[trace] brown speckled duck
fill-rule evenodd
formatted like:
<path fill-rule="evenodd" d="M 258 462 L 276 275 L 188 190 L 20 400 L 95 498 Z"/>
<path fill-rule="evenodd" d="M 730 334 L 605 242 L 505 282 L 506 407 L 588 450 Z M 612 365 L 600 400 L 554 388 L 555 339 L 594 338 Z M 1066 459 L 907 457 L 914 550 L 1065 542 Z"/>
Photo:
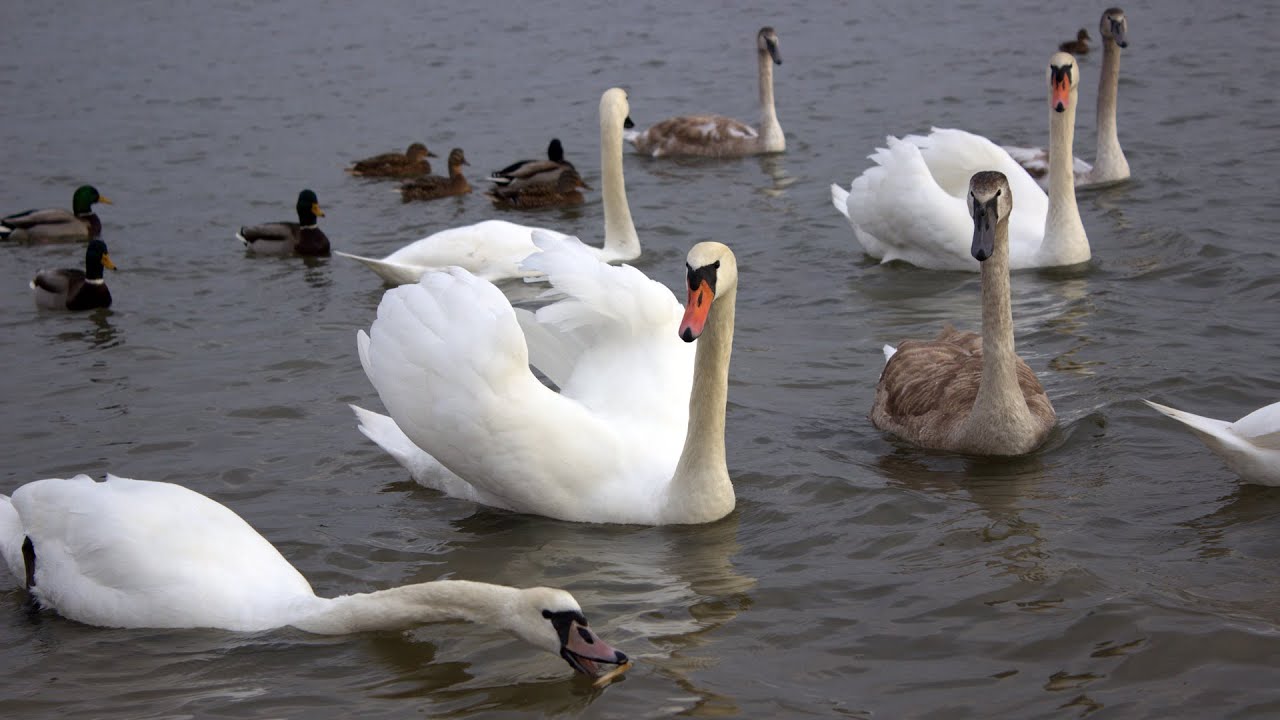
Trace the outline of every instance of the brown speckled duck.
<path fill-rule="evenodd" d="M 527 180 L 512 185 L 495 187 L 485 194 L 496 206 L 519 209 L 538 209 L 556 207 L 566 207 L 584 204 L 584 196 L 579 188 L 590 189 L 575 169 L 569 168 L 560 170 L 549 179 L 541 182 L 531 182 Z"/>
<path fill-rule="evenodd" d="M 100 195 L 97 189 L 89 185 L 78 187 L 73 195 L 73 209 L 69 212 L 62 208 L 36 209 L 12 214 L 0 219 L 0 240 L 11 240 L 19 242 L 49 242 L 86 240 L 100 236 L 102 227 L 99 219 L 91 208 L 94 203 L 112 204 L 110 200 Z"/>
<path fill-rule="evenodd" d="M 294 254 L 309 256 L 330 256 L 330 244 L 326 235 L 317 227 L 317 216 L 325 216 L 318 203 L 317 195 L 311 190 L 305 189 L 299 194 L 296 206 L 298 223 L 283 221 L 251 226 L 242 226 L 236 236 L 248 249 L 256 253 L 281 255 Z"/>
<path fill-rule="evenodd" d="M 1059 49 L 1064 52 L 1074 55 L 1083 55 L 1089 53 L 1089 44 L 1090 36 L 1085 28 L 1081 28 L 1078 32 L 1076 39 L 1072 41 L 1067 41 L 1060 44 Z"/>
<path fill-rule="evenodd" d="M 104 268 L 116 269 L 110 258 L 106 244 L 99 238 L 93 238 L 87 245 L 85 259 L 85 269 L 40 269 L 28 286 L 33 290 L 33 298 L 37 306 L 49 309 L 76 311 L 110 307 L 112 296 L 104 281 Z"/>
<path fill-rule="evenodd" d="M 431 175 L 408 182 L 401 186 L 402 201 L 407 202 L 418 200 L 429 200 L 470 193 L 471 187 L 461 171 L 462 165 L 469 165 L 462 150 L 454 147 L 450 153 L 448 159 L 448 177 Z"/>
<path fill-rule="evenodd" d="M 422 143 L 415 142 L 408 147 L 405 153 L 392 152 L 381 154 L 355 162 L 348 170 L 350 174 L 366 177 L 410 178 L 431 174 L 431 167 L 427 157 L 438 157 Z"/>

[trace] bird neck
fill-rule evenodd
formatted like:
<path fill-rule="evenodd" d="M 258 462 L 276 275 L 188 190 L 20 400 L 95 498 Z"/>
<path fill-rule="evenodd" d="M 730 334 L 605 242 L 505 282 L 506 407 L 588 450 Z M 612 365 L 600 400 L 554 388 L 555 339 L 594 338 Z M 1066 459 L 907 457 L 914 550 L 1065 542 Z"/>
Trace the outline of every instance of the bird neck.
<path fill-rule="evenodd" d="M 773 81 L 773 63 L 770 54 L 763 50 L 758 50 L 758 78 L 759 88 L 760 122 L 759 132 L 765 150 L 769 152 L 780 152 L 785 150 L 785 138 L 777 117 L 775 105 Z"/>
<path fill-rule="evenodd" d="M 1045 222 L 1044 235 L 1040 250 L 1040 265 L 1051 266 L 1072 265 L 1088 261 L 1092 255 L 1079 213 L 1075 195 L 1073 141 L 1077 99 L 1077 93 L 1073 92 L 1064 112 L 1057 112 L 1050 106 L 1050 128 L 1048 209 Z"/>
<path fill-rule="evenodd" d="M 734 491 L 727 468 L 724 437 L 729 370 L 736 308 L 736 287 L 715 298 L 703 332 L 697 341 L 687 432 L 681 456 L 669 487 L 665 512 L 670 523 L 694 523 L 715 520 L 729 513 L 735 505 Z"/>
<path fill-rule="evenodd" d="M 608 113 L 601 116 L 601 143 L 602 193 L 605 221 L 605 233 L 603 247 L 609 261 L 622 261 L 634 259 L 641 254 L 640 244 L 627 199 L 623 166 L 623 140 L 622 123 Z"/>
<path fill-rule="evenodd" d="M 318 605 L 290 624 L 305 631 L 323 634 L 341 634 L 367 631 L 408 629 L 424 623 L 458 620 L 502 626 L 504 618 L 509 616 L 519 592 L 516 588 L 466 581 L 446 580 L 409 585 L 367 593 L 348 595 L 322 600 Z"/>
<path fill-rule="evenodd" d="M 1121 49 L 1111 38 L 1104 41 L 1104 54 L 1099 85 L 1096 114 L 1097 140 L 1093 177 L 1101 181 L 1125 179 L 1130 175 L 1129 165 L 1118 140 L 1116 116 L 1117 112 L 1118 82 L 1120 69 Z"/>

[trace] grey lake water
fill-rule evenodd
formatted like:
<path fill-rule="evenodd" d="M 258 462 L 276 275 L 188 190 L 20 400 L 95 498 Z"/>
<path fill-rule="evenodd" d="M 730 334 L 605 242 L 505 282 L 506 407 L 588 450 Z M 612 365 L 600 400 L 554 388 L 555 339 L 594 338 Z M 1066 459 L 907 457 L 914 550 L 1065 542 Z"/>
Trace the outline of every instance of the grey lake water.
<path fill-rule="evenodd" d="M 149 2 L 7 2 L 0 6 L 0 211 L 69 204 L 73 187 L 89 181 L 115 202 L 98 208 L 113 261 L 111 310 L 77 314 L 36 311 L 26 284 L 38 267 L 82 265 L 82 245 L 0 246 L 1 493 L 38 478 L 110 473 L 185 484 L 230 506 L 279 547 L 325 596 L 448 577 L 572 590 L 603 637 L 638 660 L 623 681 L 597 691 L 555 659 L 494 630 L 457 623 L 355 636 L 95 628 L 28 610 L 22 590 L 0 592 L 0 712 L 11 718 L 579 716 L 1270 718 L 1280 712 L 1280 489 L 1245 485 L 1188 432 L 1140 404 L 1143 397 L 1228 420 L 1280 399 L 1280 196 L 1279 7 L 1274 3 L 1126 2 L 1131 44 L 1122 57 L 1119 127 L 1134 179 L 1079 196 L 1094 256 L 1085 268 L 1014 275 L 1017 348 L 1047 387 L 1060 419 L 1046 447 L 1025 459 L 986 461 L 918 451 L 881 434 L 867 420 L 886 342 L 979 326 L 978 276 L 870 262 L 829 202 L 828 184 L 855 178 L 886 135 L 955 126 L 1018 145 L 1047 141 L 1043 67 L 1057 43 L 1096 25 L 1104 5 L 1078 2 L 700 3 Z M 574 524 L 487 509 L 424 489 L 357 431 L 347 403 L 383 409 L 356 358 L 355 331 L 370 324 L 384 288 L 369 271 L 345 259 L 253 258 L 232 237 L 238 225 L 291 218 L 299 189 L 316 190 L 335 249 L 379 256 L 438 229 L 500 216 L 602 239 L 596 106 L 605 88 L 625 86 L 638 126 L 681 112 L 716 111 L 755 121 L 754 32 L 775 26 L 784 62 L 774 76 L 787 153 L 728 162 L 625 160 L 629 201 L 645 250 L 636 266 L 675 289 L 682 285 L 684 252 L 697 241 L 721 240 L 737 251 L 741 275 L 726 441 L 739 506 L 729 518 L 703 526 L 660 528 Z M 350 160 L 424 140 L 437 154 L 464 147 L 473 182 L 515 159 L 540 155 L 555 136 L 595 190 L 583 208 L 523 215 L 496 212 L 481 195 L 404 205 L 390 185 L 344 174 Z M 1091 158 L 1099 51 L 1083 57 L 1076 152 Z"/>

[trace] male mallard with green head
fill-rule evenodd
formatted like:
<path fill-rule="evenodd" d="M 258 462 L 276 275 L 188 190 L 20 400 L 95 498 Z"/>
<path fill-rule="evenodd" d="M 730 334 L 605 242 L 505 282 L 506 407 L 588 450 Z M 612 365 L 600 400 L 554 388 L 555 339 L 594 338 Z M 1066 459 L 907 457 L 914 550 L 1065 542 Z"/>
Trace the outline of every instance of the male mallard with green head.
<path fill-rule="evenodd" d="M 241 227 L 236 236 L 254 253 L 286 255 L 294 253 L 307 256 L 330 256 L 330 244 L 326 235 L 317 227 L 317 216 L 323 216 L 316 193 L 305 188 L 299 195 L 296 206 L 298 223 L 284 221 Z"/>
<path fill-rule="evenodd" d="M 106 244 L 99 238 L 93 238 L 87 245 L 84 270 L 70 268 L 64 269 L 43 269 L 39 270 L 29 285 L 33 292 L 33 297 L 37 306 L 50 309 L 75 311 L 109 307 L 112 302 L 112 296 L 104 281 L 104 268 L 117 269 L 109 256 Z"/>
<path fill-rule="evenodd" d="M 12 214 L 0 219 L 0 240 L 11 240 L 19 242 L 48 242 L 86 240 L 100 236 L 102 227 L 99 219 L 93 211 L 91 206 L 97 203 L 111 204 L 110 200 L 100 195 L 97 189 L 90 185 L 82 185 L 73 193 L 73 209 L 69 212 L 62 208 L 34 209 Z"/>

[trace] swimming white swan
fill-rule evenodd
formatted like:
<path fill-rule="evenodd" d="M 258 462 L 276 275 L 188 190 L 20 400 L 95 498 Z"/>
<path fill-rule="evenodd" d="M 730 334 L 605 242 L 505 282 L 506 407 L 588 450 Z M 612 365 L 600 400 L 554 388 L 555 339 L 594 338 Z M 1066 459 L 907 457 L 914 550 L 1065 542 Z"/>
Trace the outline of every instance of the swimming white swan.
<path fill-rule="evenodd" d="M 1073 170 L 1075 185 L 1079 188 L 1113 183 L 1130 178 L 1130 169 L 1118 139 L 1116 115 L 1121 49 L 1127 47 L 1127 21 L 1122 9 L 1110 8 L 1104 11 L 1100 21 L 1100 32 L 1104 41 L 1104 54 L 1099 82 L 1096 115 L 1097 134 L 1095 160 L 1093 165 L 1077 157 L 1073 157 Z M 1033 148 L 1004 146 L 1005 150 L 1044 186 L 1048 185 L 1047 173 L 1049 153 L 1042 148 Z"/>
<path fill-rule="evenodd" d="M 1021 455 L 1040 447 L 1055 423 L 1055 412 L 1040 382 L 1015 351 L 1010 291 L 1009 220 L 1016 198 L 1004 174 L 986 170 L 971 177 L 969 199 L 972 214 L 971 253 L 981 264 L 982 310 L 982 334 L 960 333 L 948 325 L 934 341 L 905 341 L 895 351 L 886 347 L 887 361 L 879 381 L 870 417 L 875 426 L 923 448 L 976 455 Z"/>
<path fill-rule="evenodd" d="M 627 136 L 639 153 L 656 157 L 684 155 L 718 157 L 736 157 L 785 151 L 785 137 L 777 118 L 774 100 L 772 64 L 781 65 L 777 34 L 771 27 L 764 27 L 757 33 L 757 58 L 759 81 L 760 126 L 758 130 L 738 120 L 719 115 L 701 115 L 679 116 L 666 119 L 641 132 L 629 132 Z"/>
<path fill-rule="evenodd" d="M 422 482 L 452 495 L 509 509 L 572 521 L 650 524 L 702 523 L 719 519 L 733 510 L 735 499 L 725 460 L 724 426 L 738 274 L 733 253 L 724 245 L 709 241 L 694 246 L 687 255 L 688 306 L 683 312 L 669 290 L 630 267 L 565 268 L 545 236 L 538 237 L 545 250 L 528 261 L 569 297 L 539 310 L 535 322 L 519 321 L 505 297 L 492 285 L 459 268 L 425 275 L 420 283 L 387 291 L 369 333 L 357 335 L 362 366 L 394 420 L 357 409 L 363 431 L 394 455 Z M 530 370 L 530 363 L 544 371 L 562 390 L 558 393 L 543 385 Z M 690 371 L 688 344 L 699 338 Z M 444 470 L 444 478 L 426 477 Z"/>
<path fill-rule="evenodd" d="M 1012 269 L 1072 265 L 1088 261 L 1092 254 L 1078 211 L 1069 161 L 1076 115 L 1078 70 L 1074 59 L 1064 52 L 1052 55 L 1047 73 L 1049 87 L 1051 167 L 1049 197 L 1007 153 L 985 138 L 958 130 L 935 129 L 927 136 L 888 137 L 888 145 L 869 157 L 877 164 L 856 178 L 847 192 L 836 185 L 831 186 L 833 204 L 848 220 L 865 253 L 884 262 L 901 260 L 923 268 L 977 271 L 981 267 L 970 254 L 966 239 L 971 229 L 967 199 L 969 177 L 978 171 L 993 170 L 1003 173 L 1018 201 L 1009 220 L 1010 265 Z"/>
<path fill-rule="evenodd" d="M 623 664 L 627 658 L 594 635 L 574 598 L 563 590 L 541 587 L 523 589 L 458 580 L 429 582 L 334 598 L 317 597 L 304 577 L 266 540 L 232 510 L 203 495 L 178 485 L 108 476 L 104 483 L 81 474 L 71 479 L 45 479 L 22 485 L 9 498 L 0 494 L 0 552 L 13 575 L 42 607 L 89 625 L 128 628 L 217 628 L 235 631 L 258 631 L 287 626 L 322 634 L 401 629 L 438 621 L 464 620 L 500 628 L 545 651 L 562 656 L 576 671 L 597 675 L 601 664 Z"/>
<path fill-rule="evenodd" d="M 425 272 L 453 266 L 461 267 L 488 281 L 531 276 L 529 271 L 521 268 L 521 261 L 538 250 L 530 238 L 533 227 L 500 220 L 489 220 L 467 226 L 446 229 L 419 240 L 381 259 L 368 258 L 339 252 L 335 254 L 359 260 L 372 270 L 388 284 L 397 285 L 416 282 Z M 605 222 L 604 247 L 585 246 L 602 262 L 624 262 L 640 256 L 641 248 L 627 200 L 623 170 L 623 128 L 629 121 L 629 106 L 625 91 L 614 87 L 603 94 L 600 104 L 602 187 Z M 546 230 L 562 238 L 569 236 Z"/>
<path fill-rule="evenodd" d="M 1247 482 L 1280 487 L 1280 402 L 1263 407 L 1234 422 L 1229 422 L 1196 415 L 1144 400 L 1147 405 L 1189 427 L 1228 467 Z"/>

